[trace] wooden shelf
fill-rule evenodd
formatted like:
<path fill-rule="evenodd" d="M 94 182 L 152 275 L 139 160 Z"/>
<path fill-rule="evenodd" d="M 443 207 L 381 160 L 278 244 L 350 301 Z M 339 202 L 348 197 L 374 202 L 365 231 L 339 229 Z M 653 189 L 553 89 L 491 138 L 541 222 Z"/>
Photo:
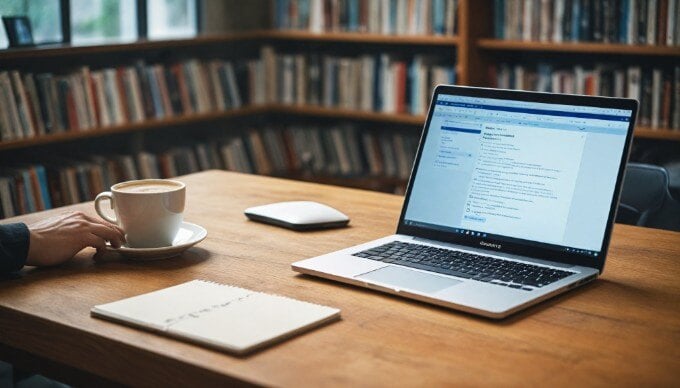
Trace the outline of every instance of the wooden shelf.
<path fill-rule="evenodd" d="M 132 42 L 100 45 L 88 45 L 56 44 L 23 48 L 16 48 L 0 50 L 0 61 L 16 59 L 42 58 L 112 53 L 138 51 L 167 49 L 168 48 L 184 48 L 203 45 L 255 40 L 263 37 L 263 32 L 257 31 L 240 33 L 198 36 L 194 38 L 165 40 L 140 40 Z"/>
<path fill-rule="evenodd" d="M 414 115 L 402 113 L 387 113 L 334 108 L 306 105 L 293 105 L 273 104 L 268 106 L 269 112 L 304 116 L 323 117 L 362 121 L 372 121 L 398 124 L 423 126 L 425 121 L 426 115 Z"/>
<path fill-rule="evenodd" d="M 458 44 L 459 38 L 455 36 L 390 35 L 340 32 L 316 34 L 307 31 L 256 30 L 248 32 L 199 36 L 194 38 L 165 40 L 141 40 L 137 41 L 102 45 L 89 45 L 55 44 L 25 48 L 17 48 L 0 50 L 0 60 L 6 60 L 71 56 L 165 49 L 170 48 L 183 48 L 204 45 L 257 40 L 302 41 L 338 42 L 364 44 L 368 43 L 379 44 L 448 46 L 454 46 Z"/>
<path fill-rule="evenodd" d="M 680 56 L 680 47 L 676 46 L 631 45 L 625 44 L 613 44 L 581 42 L 577 43 L 563 42 L 564 43 L 548 42 L 520 41 L 513 40 L 481 39 L 477 43 L 478 47 L 487 50 L 526 51 L 580 53 L 603 54 L 632 55 L 665 56 Z"/>
<path fill-rule="evenodd" d="M 654 129 L 647 127 L 641 127 L 637 126 L 634 133 L 635 138 L 653 139 L 666 140 L 676 141 L 680 141 L 680 130 L 665 129 Z"/>
<path fill-rule="evenodd" d="M 375 34 L 352 32 L 329 32 L 317 33 L 301 30 L 272 30 L 260 32 L 260 37 L 269 39 L 280 40 L 303 41 L 333 42 L 356 43 L 415 45 L 454 46 L 459 43 L 459 38 L 455 36 L 404 35 L 397 35 Z"/>
<path fill-rule="evenodd" d="M 34 137 L 32 138 L 0 142 L 0 151 L 5 150 L 23 148 L 46 144 L 56 143 L 88 138 L 98 137 L 121 133 L 150 130 L 163 127 L 184 125 L 198 123 L 211 120 L 218 120 L 228 118 L 258 114 L 266 112 L 266 107 L 262 106 L 252 106 L 234 110 L 191 115 L 175 117 L 157 120 L 147 120 L 141 123 L 127 124 L 119 126 L 101 127 L 83 131 L 71 131 Z"/>

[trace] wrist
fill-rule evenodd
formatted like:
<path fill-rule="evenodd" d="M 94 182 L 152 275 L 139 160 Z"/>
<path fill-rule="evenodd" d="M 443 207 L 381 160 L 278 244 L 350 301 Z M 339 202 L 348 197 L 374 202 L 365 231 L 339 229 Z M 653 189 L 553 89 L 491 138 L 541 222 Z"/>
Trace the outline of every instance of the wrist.
<path fill-rule="evenodd" d="M 29 235 L 28 248 L 26 257 L 25 264 L 26 265 L 34 266 L 38 264 L 38 260 L 41 255 L 38 248 L 43 244 L 40 244 L 41 237 L 40 234 L 35 232 L 29 229 Z"/>
<path fill-rule="evenodd" d="M 28 228 L 25 223 L 5 224 L 0 229 L 0 238 L 3 256 L 7 259 L 0 262 L 0 272 L 9 272 L 21 269 L 25 264 L 27 258 L 30 238 L 30 233 Z"/>

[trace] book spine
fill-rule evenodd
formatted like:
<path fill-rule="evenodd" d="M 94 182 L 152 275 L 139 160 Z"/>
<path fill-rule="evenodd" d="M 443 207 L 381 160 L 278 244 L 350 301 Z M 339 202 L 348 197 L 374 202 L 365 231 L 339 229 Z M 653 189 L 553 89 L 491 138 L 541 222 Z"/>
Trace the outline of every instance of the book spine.
<path fill-rule="evenodd" d="M 215 64 L 214 68 L 211 69 L 211 76 L 216 79 L 212 81 L 217 83 L 216 87 L 215 85 L 217 102 L 218 109 L 224 110 L 229 109 L 233 107 L 233 103 L 231 94 L 229 92 L 229 87 L 227 78 L 225 64 L 221 63 L 219 64 Z"/>
<path fill-rule="evenodd" d="M 505 27 L 504 23 L 505 17 L 505 0 L 494 0 L 493 12 L 494 18 L 494 37 L 497 39 L 505 39 Z M 438 12 L 436 10 L 439 8 L 435 8 L 435 16 Z M 437 20 L 436 15 L 434 20 Z M 444 21 L 442 19 L 442 24 Z"/>
<path fill-rule="evenodd" d="M 655 15 L 657 20 L 656 25 L 656 37 L 655 35 L 657 45 L 665 45 L 667 38 L 666 36 L 667 30 L 666 22 L 667 22 L 669 6 L 669 1 L 671 2 L 674 0 L 658 0 L 658 9 Z"/>
<path fill-rule="evenodd" d="M 159 94 L 161 98 L 161 103 L 163 107 L 164 117 L 173 117 L 173 108 L 171 100 L 170 91 L 167 82 L 165 71 L 162 65 L 155 65 L 152 69 L 155 78 L 158 84 L 159 90 Z"/>
<path fill-rule="evenodd" d="M 4 86 L 0 82 L 0 106 L 5 107 L 5 108 L 0 110 L 0 141 L 6 141 L 14 139 L 14 134 L 10 120 L 9 113 L 7 108 L 10 103 L 5 96 Z"/>
<path fill-rule="evenodd" d="M 49 188 L 49 184 L 47 175 L 47 171 L 43 165 L 35 165 L 34 167 L 38 178 L 41 195 L 43 200 L 43 204 L 45 209 L 51 209 L 53 206 Z"/>
<path fill-rule="evenodd" d="M 39 180 L 36 170 L 34 166 L 29 166 L 24 169 L 24 179 L 28 178 L 28 183 L 30 187 L 31 193 L 35 206 L 36 211 L 40 211 L 45 210 L 45 202 L 43 198 Z"/>
<path fill-rule="evenodd" d="M 91 72 L 87 66 L 83 66 L 80 70 L 80 79 L 82 83 L 81 86 L 83 90 L 84 97 L 86 105 L 85 108 L 87 119 L 87 124 L 88 128 L 94 128 L 98 126 L 96 114 L 94 91 L 93 90 L 91 80 Z"/>
<path fill-rule="evenodd" d="M 10 75 L 15 102 L 18 109 L 19 117 L 21 124 L 21 128 L 23 133 L 23 137 L 31 137 L 35 136 L 35 127 L 29 108 L 26 94 L 21 77 L 18 71 L 10 71 Z"/>
<path fill-rule="evenodd" d="M 142 94 L 143 103 L 144 109 L 144 114 L 147 119 L 152 119 L 150 118 L 156 117 L 156 113 L 154 109 L 154 100 L 153 100 L 150 82 L 146 69 L 146 66 L 143 61 L 137 61 L 134 66 L 137 73 L 137 78 L 139 79 L 140 87 Z"/>
<path fill-rule="evenodd" d="M 638 21 L 637 29 L 637 36 L 635 42 L 637 44 L 645 44 L 647 37 L 647 25 L 648 17 L 647 19 L 648 9 L 648 2 L 651 0 L 636 0 L 638 6 L 637 13 L 637 23 Z"/>
<path fill-rule="evenodd" d="M 153 105 L 153 111 L 156 119 L 161 119 L 165 117 L 166 113 L 164 110 L 163 105 L 160 88 L 157 78 L 152 66 L 148 66 L 145 70 L 146 74 L 146 78 L 148 79 Z"/>
<path fill-rule="evenodd" d="M 70 89 L 72 94 L 74 103 L 73 107 L 77 117 L 78 129 L 83 131 L 88 129 L 88 119 L 86 110 L 85 105 L 85 97 L 83 92 L 82 85 L 79 74 L 73 73 L 68 76 L 68 81 L 70 85 Z"/>
<path fill-rule="evenodd" d="M 39 210 L 39 205 L 35 196 L 33 188 L 33 183 L 31 179 L 30 172 L 28 169 L 20 169 L 19 173 L 23 188 L 24 194 L 24 198 L 26 205 L 26 212 L 31 213 Z"/>
<path fill-rule="evenodd" d="M 646 19 L 646 35 L 643 40 L 640 41 L 641 44 L 645 43 L 649 45 L 656 45 L 657 27 L 657 10 L 658 6 L 657 4 L 657 0 L 647 0 Z"/>
<path fill-rule="evenodd" d="M 21 128 L 21 123 L 18 116 L 18 112 L 8 73 L 6 72 L 0 72 L 0 98 L 2 98 L 3 108 L 0 112 L 4 118 L 5 131 L 3 132 L 4 140 L 23 139 L 23 131 Z"/>
<path fill-rule="evenodd" d="M 92 80 L 94 85 L 95 95 L 97 103 L 96 103 L 98 110 L 99 125 L 102 127 L 106 127 L 112 125 L 112 119 L 109 113 L 104 83 L 103 74 L 98 71 L 91 73 Z"/>
<path fill-rule="evenodd" d="M 189 91 L 186 78 L 186 75 L 183 69 L 183 65 L 178 63 L 172 66 L 171 69 L 177 81 L 177 85 L 181 103 L 182 113 L 186 115 L 191 115 L 194 111 L 192 105 Z"/>
<path fill-rule="evenodd" d="M 543 42 L 549 41 L 552 34 L 551 28 L 552 26 L 551 20 L 552 12 L 552 0 L 541 0 L 539 4 L 539 8 L 536 12 L 540 12 L 540 19 L 539 26 L 540 30 L 539 35 L 539 40 Z"/>
<path fill-rule="evenodd" d="M 34 75 L 30 73 L 23 75 L 23 79 L 26 91 L 28 104 L 31 115 L 32 122 L 35 124 L 36 135 L 46 135 L 46 130 L 44 122 L 43 113 L 40 103 L 39 96 L 36 85 Z"/>
<path fill-rule="evenodd" d="M 658 129 L 660 122 L 661 104 L 663 75 L 661 69 L 652 69 L 652 78 L 651 101 L 651 118 L 650 122 L 653 129 Z"/>
<path fill-rule="evenodd" d="M 680 9 L 678 8 L 680 5 L 680 1 L 676 0 L 668 0 L 668 6 L 666 24 L 666 41 L 662 43 L 668 46 L 672 46 L 680 43 L 679 37 L 677 36 L 675 31 L 676 27 L 676 23 L 680 23 L 680 20 L 678 20 L 678 13 L 680 13 Z"/>
<path fill-rule="evenodd" d="M 62 103 L 62 109 L 63 115 L 66 121 L 66 125 L 65 127 L 72 131 L 78 131 L 80 127 L 78 121 L 78 120 L 72 88 L 68 78 L 63 77 L 58 80 L 60 95 L 60 100 Z"/>
<path fill-rule="evenodd" d="M 183 110 L 179 87 L 178 80 L 175 73 L 172 71 L 171 66 L 164 66 L 162 70 L 164 75 L 168 91 L 171 111 L 173 112 L 173 115 L 183 115 Z"/>
<path fill-rule="evenodd" d="M 674 130 L 680 130 L 680 65 L 676 65 L 673 70 L 673 80 L 672 115 L 672 125 L 671 125 Z"/>
<path fill-rule="evenodd" d="M 640 99 L 640 124 L 644 126 L 651 126 L 652 104 L 652 89 L 653 79 L 652 72 L 647 69 L 647 70 L 642 71 L 642 74 L 640 84 L 641 92 Z"/>

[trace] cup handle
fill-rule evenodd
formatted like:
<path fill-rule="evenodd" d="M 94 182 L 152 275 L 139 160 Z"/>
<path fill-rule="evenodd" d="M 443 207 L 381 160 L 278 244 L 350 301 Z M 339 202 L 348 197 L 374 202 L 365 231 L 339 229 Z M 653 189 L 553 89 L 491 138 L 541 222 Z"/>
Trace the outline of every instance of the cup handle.
<path fill-rule="evenodd" d="M 94 206 L 96 211 L 100 217 L 109 222 L 114 224 L 118 224 L 118 220 L 109 216 L 101 210 L 100 206 L 102 200 L 109 200 L 111 209 L 113 209 L 113 199 L 111 191 L 107 191 L 101 193 L 97 195 L 94 202 Z"/>

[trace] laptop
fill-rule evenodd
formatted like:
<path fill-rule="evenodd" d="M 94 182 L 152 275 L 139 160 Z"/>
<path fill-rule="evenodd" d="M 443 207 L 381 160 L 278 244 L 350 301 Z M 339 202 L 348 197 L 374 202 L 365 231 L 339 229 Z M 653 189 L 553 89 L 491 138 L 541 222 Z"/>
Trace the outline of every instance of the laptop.
<path fill-rule="evenodd" d="M 491 318 L 503 318 L 534 304 L 596 279 L 603 271 L 639 103 L 631 99 L 612 98 L 439 85 L 435 88 L 407 189 L 396 233 L 387 237 L 291 264 L 294 271 L 360 286 Z"/>

